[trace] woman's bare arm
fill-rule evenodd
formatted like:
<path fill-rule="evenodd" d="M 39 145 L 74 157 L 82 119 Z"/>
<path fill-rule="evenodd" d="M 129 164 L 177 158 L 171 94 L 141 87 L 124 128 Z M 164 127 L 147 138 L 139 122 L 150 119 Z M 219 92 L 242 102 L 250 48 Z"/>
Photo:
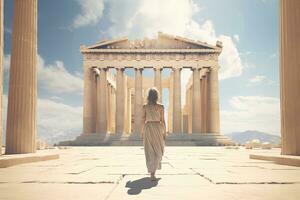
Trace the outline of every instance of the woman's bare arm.
<path fill-rule="evenodd" d="M 144 133 L 144 129 L 146 118 L 145 104 L 143 107 L 143 112 L 142 119 L 141 124 L 142 122 L 141 127 L 141 137 L 143 140 Z"/>
<path fill-rule="evenodd" d="M 166 137 L 166 127 L 164 113 L 164 107 L 162 104 L 161 109 L 161 120 L 164 130 L 163 136 L 164 134 L 164 140 Z"/>

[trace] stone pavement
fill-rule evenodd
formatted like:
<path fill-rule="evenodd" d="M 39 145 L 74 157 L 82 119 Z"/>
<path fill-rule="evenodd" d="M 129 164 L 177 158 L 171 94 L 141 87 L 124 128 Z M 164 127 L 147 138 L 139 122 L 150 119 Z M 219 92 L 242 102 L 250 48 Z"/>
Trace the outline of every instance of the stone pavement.
<path fill-rule="evenodd" d="M 0 169 L 0 200 L 32 200 L 39 199 L 48 200 L 53 199 L 61 200 L 70 199 L 74 200 L 105 199 L 111 200 L 138 199 L 174 200 L 179 199 L 207 199 L 211 200 L 216 199 L 289 199 L 300 199 L 300 167 L 295 167 L 275 164 L 271 162 L 249 159 L 249 153 L 260 153 L 272 151 L 279 154 L 279 149 L 269 150 L 226 149 L 222 147 L 167 147 L 162 163 L 162 169 L 156 174 L 159 179 L 156 183 L 149 180 L 145 164 L 144 152 L 142 147 L 113 147 L 71 147 L 67 149 L 52 150 L 60 154 L 60 159 L 19 165 Z"/>

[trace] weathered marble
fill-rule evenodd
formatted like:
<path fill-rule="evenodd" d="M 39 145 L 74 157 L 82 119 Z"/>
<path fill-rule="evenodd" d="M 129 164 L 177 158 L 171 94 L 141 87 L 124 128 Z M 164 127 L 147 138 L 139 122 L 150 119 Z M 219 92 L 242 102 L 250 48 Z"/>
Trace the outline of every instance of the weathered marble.
<path fill-rule="evenodd" d="M 11 58 L 9 77 L 8 106 L 7 116 L 6 143 L 6 154 L 23 153 L 31 153 L 36 151 L 36 122 L 37 90 L 37 9 L 37 0 L 19 0 L 14 2 L 14 9 L 12 37 Z"/>
<path fill-rule="evenodd" d="M 281 0 L 280 5 L 280 70 L 281 116 L 281 125 L 282 147 L 282 154 L 289 155 L 300 155 L 300 125 L 299 121 L 300 117 L 300 94 L 299 90 L 300 80 L 300 42 L 299 38 L 300 28 L 300 0 Z"/>
<path fill-rule="evenodd" d="M 3 16 L 4 7 L 3 0 L 0 0 L 0 113 L 2 113 L 2 102 L 3 84 L 3 58 L 4 40 L 4 35 L 3 37 L 4 31 L 4 25 L 3 27 L 4 15 Z M 2 126 L 3 128 L 2 121 L 2 115 L 0 115 L 0 151 L 0 157 L 2 153 Z"/>

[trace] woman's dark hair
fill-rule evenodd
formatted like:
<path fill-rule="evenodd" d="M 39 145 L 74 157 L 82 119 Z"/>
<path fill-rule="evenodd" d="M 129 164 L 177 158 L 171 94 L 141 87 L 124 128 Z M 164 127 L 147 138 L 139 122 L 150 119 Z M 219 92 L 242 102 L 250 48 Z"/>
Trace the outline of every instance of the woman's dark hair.
<path fill-rule="evenodd" d="M 149 89 L 147 98 L 148 104 L 156 104 L 158 99 L 158 94 L 159 96 L 157 89 L 154 87 Z"/>

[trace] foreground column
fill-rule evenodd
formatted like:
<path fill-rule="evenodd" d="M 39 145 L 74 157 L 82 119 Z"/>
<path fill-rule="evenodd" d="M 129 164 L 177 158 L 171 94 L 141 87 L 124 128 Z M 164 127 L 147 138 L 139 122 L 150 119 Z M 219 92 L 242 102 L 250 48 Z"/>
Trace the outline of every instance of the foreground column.
<path fill-rule="evenodd" d="M 0 113 L 2 113 L 2 101 L 3 85 L 3 49 L 4 45 L 3 34 L 3 13 L 4 7 L 3 0 L 0 0 Z M 2 114 L 0 116 L 0 156 L 2 153 Z"/>
<path fill-rule="evenodd" d="M 37 70 L 36 66 L 37 56 L 37 0 L 15 0 L 14 3 L 13 29 L 12 34 L 12 40 L 11 59 L 9 81 L 8 106 L 7 117 L 6 152 L 7 154 L 18 153 L 31 153 L 36 151 L 36 115 L 37 93 Z"/>
<path fill-rule="evenodd" d="M 154 68 L 155 74 L 154 85 L 157 89 L 159 93 L 159 97 L 158 101 L 161 102 L 162 102 L 162 85 L 161 74 L 162 68 Z"/>
<path fill-rule="evenodd" d="M 198 69 L 193 69 L 193 75 L 192 98 L 192 133 L 200 133 L 201 131 L 201 106 L 200 108 L 201 104 L 200 85 L 200 70 Z"/>
<path fill-rule="evenodd" d="M 207 119 L 207 126 L 206 131 L 209 133 L 216 134 L 220 134 L 220 130 L 219 101 L 219 90 L 218 71 L 217 67 L 212 67 L 214 68 L 210 68 L 210 70 L 208 74 L 207 75 L 207 87 L 206 85 L 207 91 L 207 113 L 206 111 Z"/>
<path fill-rule="evenodd" d="M 173 91 L 173 133 L 182 133 L 182 121 L 181 102 L 181 69 L 179 68 L 174 68 L 174 72 Z"/>
<path fill-rule="evenodd" d="M 143 81 L 142 80 L 142 69 L 137 69 L 136 67 L 135 72 L 135 95 L 134 116 L 134 133 L 136 134 L 140 134 L 141 132 L 142 108 L 143 104 L 142 89 L 143 88 L 142 85 Z"/>
<path fill-rule="evenodd" d="M 125 106 L 125 98 L 124 83 L 125 85 L 124 78 L 124 69 L 117 68 L 119 69 L 117 69 L 116 86 L 116 114 L 115 118 L 116 120 L 116 133 L 122 133 L 124 132 L 124 128 Z"/>
<path fill-rule="evenodd" d="M 300 28 L 300 0 L 281 0 L 280 3 L 281 8 L 280 17 L 280 27 L 281 31 L 280 44 L 280 80 L 281 102 L 281 125 L 282 147 L 282 154 L 289 155 L 300 155 L 300 125 L 299 121 L 300 117 L 300 94 L 299 90 L 300 80 L 300 42 L 299 38 Z"/>
<path fill-rule="evenodd" d="M 107 102 L 106 104 L 107 98 L 107 69 L 101 68 L 100 71 L 100 75 L 97 81 L 97 116 L 96 131 L 97 133 L 106 134 L 107 132 Z"/>

